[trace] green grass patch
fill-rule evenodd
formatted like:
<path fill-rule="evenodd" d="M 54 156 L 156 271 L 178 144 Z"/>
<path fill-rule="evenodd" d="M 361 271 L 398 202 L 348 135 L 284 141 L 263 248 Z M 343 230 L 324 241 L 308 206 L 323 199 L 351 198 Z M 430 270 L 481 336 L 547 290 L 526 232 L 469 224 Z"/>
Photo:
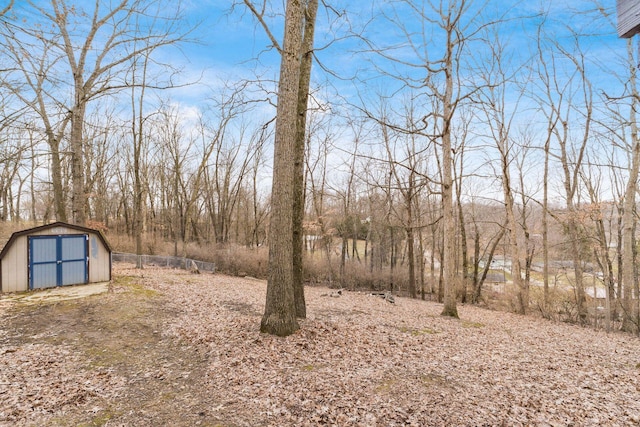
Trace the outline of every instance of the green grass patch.
<path fill-rule="evenodd" d="M 132 276 L 115 276 L 112 285 L 117 287 L 121 287 L 127 289 L 127 291 L 137 296 L 148 297 L 153 297 L 159 295 L 159 292 L 155 290 L 147 288 L 142 284 L 138 282 L 139 278 Z"/>
<path fill-rule="evenodd" d="M 425 387 L 434 386 L 442 387 L 443 386 L 448 386 L 450 385 L 446 379 L 446 378 L 440 375 L 430 373 L 425 374 L 421 375 L 420 380 Z"/>
<path fill-rule="evenodd" d="M 400 327 L 398 328 L 402 333 L 407 333 L 413 336 L 418 336 L 428 334 L 436 334 L 439 332 L 435 330 L 430 328 L 422 328 L 418 329 L 416 328 Z"/>
<path fill-rule="evenodd" d="M 122 412 L 115 411 L 109 408 L 95 415 L 88 424 L 81 424 L 81 426 L 92 427 L 103 426 L 113 419 L 118 417 L 118 416 L 122 415 Z"/>
<path fill-rule="evenodd" d="M 483 328 L 485 325 L 481 323 L 468 321 L 463 320 L 461 323 L 462 327 L 465 328 Z"/>
<path fill-rule="evenodd" d="M 392 379 L 388 378 L 380 382 L 375 388 L 375 392 L 379 394 L 388 394 L 397 383 L 398 382 L 396 379 Z"/>

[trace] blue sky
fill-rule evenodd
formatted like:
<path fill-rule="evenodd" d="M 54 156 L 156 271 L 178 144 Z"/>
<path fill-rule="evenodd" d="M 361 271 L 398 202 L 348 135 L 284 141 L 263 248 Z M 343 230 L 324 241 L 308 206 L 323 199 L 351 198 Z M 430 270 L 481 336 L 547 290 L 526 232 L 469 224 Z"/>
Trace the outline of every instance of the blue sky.
<path fill-rule="evenodd" d="M 585 56 L 587 72 L 594 89 L 594 97 L 599 98 L 603 92 L 615 96 L 622 94 L 623 86 L 614 75 L 625 72 L 626 40 L 619 39 L 616 32 L 615 2 L 611 0 L 537 0 L 516 2 L 504 0 L 490 0 L 474 4 L 483 6 L 482 13 L 488 18 L 505 15 L 508 20 L 499 25 L 499 33 L 514 64 L 535 55 L 535 43 L 538 26 L 544 21 L 544 34 L 571 53 L 575 52 L 574 33 L 580 34 L 580 48 Z M 380 65 L 386 70 L 407 71 L 396 64 L 384 63 L 378 56 L 363 52 L 363 44 L 353 37 L 346 37 L 348 27 L 374 41 L 377 46 L 387 47 L 407 41 L 398 31 L 398 26 L 389 23 L 383 15 L 391 16 L 395 7 L 403 20 L 409 16 L 402 9 L 402 5 L 391 1 L 377 2 L 339 1 L 330 2 L 336 10 L 346 12 L 340 17 L 321 7 L 316 35 L 316 46 L 330 46 L 317 52 L 317 57 L 330 73 L 315 64 L 312 86 L 321 91 L 316 96 L 327 102 L 357 104 L 362 99 L 373 103 L 382 94 L 395 93 L 400 86 L 398 81 L 379 74 L 375 68 Z M 190 17 L 203 20 L 197 34 L 202 36 L 202 44 L 183 47 L 193 73 L 205 69 L 208 83 L 213 87 L 217 79 L 252 78 L 257 74 L 267 79 L 276 79 L 278 73 L 279 57 L 275 51 L 266 51 L 270 43 L 263 31 L 240 3 L 231 13 L 228 1 L 195 1 L 186 4 Z M 432 36 L 434 39 L 425 39 L 425 48 L 430 49 L 430 57 L 438 57 L 437 34 L 431 34 L 430 27 L 420 28 L 421 22 L 403 21 L 409 30 Z M 544 125 L 544 118 L 523 110 L 521 122 Z M 274 16 L 270 22 L 277 37 L 282 37 L 282 16 Z M 396 54 L 407 55 L 406 60 L 413 61 L 410 51 L 406 47 L 394 50 Z M 193 88 L 188 102 L 197 102 L 197 96 L 203 92 Z M 264 114 L 274 114 L 273 108 L 265 105 Z M 476 49 L 473 53 L 477 59 L 486 53 Z M 360 76 L 358 82 L 350 79 L 355 75 Z M 607 14 L 607 18 L 598 10 L 599 6 Z M 526 79 L 526 72 L 522 71 L 520 78 Z M 348 139 L 348 131 L 343 136 Z"/>
<path fill-rule="evenodd" d="M 186 16 L 185 27 L 200 23 L 198 27 L 191 35 L 195 42 L 180 45 L 180 53 L 171 48 L 165 50 L 165 55 L 185 69 L 183 81 L 191 81 L 204 74 L 203 83 L 213 87 L 224 81 L 241 78 L 252 78 L 258 75 L 274 80 L 278 76 L 279 57 L 274 50 L 268 50 L 270 42 L 240 0 L 182 0 L 182 7 Z M 591 39 L 582 42 L 591 58 L 598 62 L 609 62 L 624 53 L 624 41 L 617 38 L 615 31 L 615 2 L 611 0 L 530 0 L 524 1 L 491 0 L 471 2 L 483 6 L 483 12 L 489 19 L 505 12 L 509 22 L 500 25 L 500 31 L 514 55 L 528 55 L 539 18 L 527 18 L 546 10 L 548 16 L 546 23 L 547 31 L 561 41 L 567 38 L 568 28 L 584 33 L 594 33 Z M 358 72 L 364 77 L 374 77 L 373 64 L 380 59 L 362 52 L 363 45 L 349 35 L 348 28 L 355 32 L 364 31 L 363 35 L 381 47 L 401 42 L 396 28 L 383 18 L 382 14 L 391 15 L 394 8 L 404 17 L 401 3 L 393 1 L 361 1 L 333 0 L 328 2 L 334 10 L 341 13 L 340 17 L 333 11 L 320 6 L 316 36 L 316 47 L 329 46 L 317 52 L 317 57 L 335 76 L 330 75 L 318 66 L 314 67 L 314 81 L 317 87 L 330 81 L 341 94 L 354 94 L 358 87 L 347 80 Z M 272 2 L 275 8 L 269 22 L 276 37 L 281 38 L 283 21 L 281 17 L 283 0 Z M 197 103 L 203 92 L 201 88 L 185 89 L 175 95 Z M 587 11 L 594 9 L 597 2 L 611 15 L 613 25 Z M 369 92 L 377 87 L 389 87 L 389 79 L 381 78 L 377 84 L 367 78 Z M 419 31 L 421 23 L 407 21 L 407 29 Z M 16 8 L 24 7 L 27 0 L 16 0 Z M 0 0 L 0 4 L 6 4 L 9 0 Z M 429 48 L 433 49 L 437 43 L 431 43 Z"/>
<path fill-rule="evenodd" d="M 399 31 L 399 26 L 389 22 L 384 16 L 400 16 L 396 23 L 401 23 L 414 34 L 413 40 L 422 43 L 419 36 L 425 36 L 421 49 L 435 59 L 441 52 L 438 34 L 429 26 L 409 18 L 401 3 L 392 1 L 359 1 L 337 0 L 329 2 L 335 10 L 328 10 L 321 5 L 318 15 L 316 37 L 317 57 L 323 67 L 315 63 L 312 85 L 317 102 L 335 105 L 335 111 L 357 111 L 346 104 L 358 104 L 363 100 L 375 106 L 380 94 L 398 93 L 393 101 L 398 102 L 408 96 L 407 92 L 397 92 L 402 86 L 399 81 L 380 74 L 376 67 L 401 74 L 407 73 L 408 68 L 382 60 L 379 56 L 365 51 L 365 45 L 352 34 L 359 33 L 379 47 L 402 46 L 394 50 L 394 55 L 415 63 L 417 58 L 406 45 L 406 39 Z M 272 98 L 279 67 L 279 56 L 275 50 L 269 50 L 270 42 L 262 29 L 241 2 L 232 10 L 230 0 L 185 0 L 182 4 L 186 18 L 185 27 L 200 23 L 191 36 L 195 42 L 182 44 L 179 49 L 171 47 L 162 50 L 162 59 L 184 69 L 181 82 L 201 82 L 163 94 L 179 104 L 186 116 L 194 116 L 212 102 L 208 99 L 226 84 L 244 79 L 249 80 L 263 79 L 269 82 L 265 86 L 270 93 L 266 94 L 258 88 L 252 95 L 259 99 Z M 604 91 L 614 96 L 622 94 L 622 83 L 614 76 L 625 71 L 626 42 L 617 37 L 615 26 L 615 1 L 599 0 L 599 4 L 609 16 L 608 21 L 597 11 L 597 0 L 534 0 L 526 1 L 490 0 L 474 2 L 474 7 L 481 10 L 486 20 L 505 14 L 507 21 L 499 25 L 499 33 L 513 62 L 507 66 L 517 67 L 521 61 L 534 55 L 536 31 L 543 19 L 539 14 L 545 12 L 545 34 L 572 52 L 572 31 L 585 35 L 580 41 L 596 97 Z M 273 32 L 281 40 L 282 30 L 282 1 L 272 2 L 278 7 L 268 19 Z M 488 51 L 488 44 L 476 43 L 466 52 L 463 61 L 474 60 L 480 63 Z M 256 120 L 266 120 L 275 114 L 274 106 L 264 102 L 258 111 Z M 522 111 L 522 122 L 541 121 L 529 111 Z M 342 147 L 349 147 L 349 130 L 337 131 L 344 140 Z M 473 79 L 473 70 L 467 70 L 464 78 Z M 515 80 L 528 78 L 522 69 Z M 24 7 L 24 0 L 16 0 L 16 7 Z M 427 72 L 417 69 L 418 77 Z M 338 126 L 339 118 L 333 125 Z"/>
<path fill-rule="evenodd" d="M 177 61 L 184 62 L 186 71 L 185 80 L 204 73 L 208 85 L 216 85 L 215 80 L 226 80 L 240 77 L 251 78 L 258 74 L 267 79 L 276 79 L 278 74 L 279 57 L 274 50 L 268 50 L 270 43 L 263 31 L 241 4 L 230 10 L 230 1 L 206 0 L 202 1 L 189 1 L 184 4 L 190 23 L 201 21 L 200 27 L 193 34 L 200 42 L 182 46 L 183 58 L 176 54 Z M 390 24 L 379 16 L 380 9 L 389 11 L 393 2 L 352 2 L 339 0 L 330 3 L 338 10 L 347 12 L 340 19 L 322 7 L 318 17 L 318 30 L 316 34 L 316 47 L 330 45 L 317 53 L 318 59 L 339 78 L 332 76 L 316 65 L 314 69 L 314 81 L 317 86 L 330 81 L 341 94 L 354 94 L 357 89 L 348 79 L 358 72 L 363 76 L 373 77 L 371 62 L 380 60 L 359 51 L 363 48 L 354 38 L 345 38 L 348 24 L 357 32 L 366 27 L 366 36 L 375 40 L 378 45 L 390 44 L 397 33 Z M 589 56 L 599 62 L 604 57 L 614 58 L 624 54 L 624 41 L 617 38 L 614 27 L 610 27 L 604 19 L 593 20 L 593 14 L 580 16 L 580 12 L 594 9 L 594 0 L 531 1 L 517 2 L 498 0 L 489 2 L 485 12 L 496 14 L 511 7 L 508 16 L 514 20 L 501 25 L 500 31 L 513 55 L 529 55 L 539 18 L 526 18 L 545 10 L 549 13 L 546 22 L 547 31 L 562 42 L 568 40 L 569 28 L 582 32 L 594 33 L 590 41 L 582 41 Z M 270 20 L 274 34 L 281 39 L 283 21 L 279 15 Z M 368 80 L 367 94 L 379 87 L 388 88 L 389 80 L 383 78 L 381 83 Z M 615 5 L 612 0 L 601 1 L 601 5 L 609 12 L 614 13 Z M 202 94 L 201 89 L 192 92 Z"/>

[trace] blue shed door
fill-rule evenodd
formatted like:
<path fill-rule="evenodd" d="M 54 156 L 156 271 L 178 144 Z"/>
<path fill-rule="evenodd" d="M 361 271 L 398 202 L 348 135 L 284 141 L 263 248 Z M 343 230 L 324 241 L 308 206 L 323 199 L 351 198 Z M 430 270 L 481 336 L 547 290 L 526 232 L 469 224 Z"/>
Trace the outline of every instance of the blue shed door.
<path fill-rule="evenodd" d="M 36 289 L 77 284 L 88 283 L 87 235 L 61 235 L 59 236 L 29 236 L 29 289 Z"/>

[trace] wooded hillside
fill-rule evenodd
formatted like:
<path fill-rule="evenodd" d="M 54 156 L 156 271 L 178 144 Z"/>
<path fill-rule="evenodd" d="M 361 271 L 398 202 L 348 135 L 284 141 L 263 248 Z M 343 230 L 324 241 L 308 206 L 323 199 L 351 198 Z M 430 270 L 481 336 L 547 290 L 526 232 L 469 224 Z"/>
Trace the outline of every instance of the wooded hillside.
<path fill-rule="evenodd" d="M 638 333 L 640 329 L 637 192 L 640 166 L 638 55 L 634 40 L 617 38 L 614 2 L 579 0 L 567 5 L 550 0 L 537 3 L 477 0 L 356 2 L 336 0 L 319 5 L 314 1 L 270 2 L 236 1 L 226 5 L 160 0 L 99 1 L 47 0 L 6 2 L 0 8 L 0 228 L 19 228 L 60 220 L 102 229 L 121 251 L 143 254 L 163 253 L 218 262 L 256 261 L 228 270 L 275 272 L 261 249 L 292 233 L 297 247 L 282 253 L 298 265 L 304 240 L 307 279 L 337 286 L 382 290 L 445 302 L 444 314 L 456 315 L 456 303 L 482 303 L 492 298 L 486 278 L 501 275 L 510 291 L 502 296 L 509 310 Z M 284 33 L 285 4 L 296 6 L 291 52 L 278 37 Z M 293 201 L 272 198 L 272 179 L 293 163 L 295 174 L 286 173 L 275 189 Z M 291 143 L 294 133 L 297 143 L 293 158 L 273 149 L 277 140 Z M 279 94 L 281 58 L 284 51 L 292 76 Z M 298 315 L 302 317 L 300 268 L 294 267 Z M 286 112 L 289 116 L 288 138 L 274 136 Z M 292 94 L 285 109 L 281 95 Z M 292 227 L 269 223 L 275 218 Z"/>

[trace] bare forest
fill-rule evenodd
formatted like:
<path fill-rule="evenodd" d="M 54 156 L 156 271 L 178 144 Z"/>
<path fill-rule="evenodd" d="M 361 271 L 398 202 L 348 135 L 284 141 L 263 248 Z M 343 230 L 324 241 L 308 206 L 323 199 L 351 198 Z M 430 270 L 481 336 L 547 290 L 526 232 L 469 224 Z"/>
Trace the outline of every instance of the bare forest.
<path fill-rule="evenodd" d="M 640 151 L 638 128 L 637 41 L 617 38 L 615 5 L 604 1 L 518 3 L 471 0 L 373 2 L 366 7 L 339 1 L 233 1 L 224 10 L 196 11 L 189 2 L 150 0 L 87 3 L 68 0 L 1 2 L 0 31 L 0 241 L 5 241 L 13 231 L 57 220 L 101 229 L 116 252 L 171 255 L 215 262 L 220 272 L 268 279 L 267 305 L 261 328 L 270 334 L 289 335 L 306 316 L 303 284 L 318 283 L 336 288 L 384 293 L 443 303 L 443 315 L 458 317 L 458 304 L 472 304 L 604 329 L 640 333 L 636 194 Z M 201 66 L 203 58 L 226 49 L 240 55 L 224 66 Z M 246 49 L 211 41 L 213 32 L 226 32 L 240 45 L 242 36 L 249 37 Z"/>

